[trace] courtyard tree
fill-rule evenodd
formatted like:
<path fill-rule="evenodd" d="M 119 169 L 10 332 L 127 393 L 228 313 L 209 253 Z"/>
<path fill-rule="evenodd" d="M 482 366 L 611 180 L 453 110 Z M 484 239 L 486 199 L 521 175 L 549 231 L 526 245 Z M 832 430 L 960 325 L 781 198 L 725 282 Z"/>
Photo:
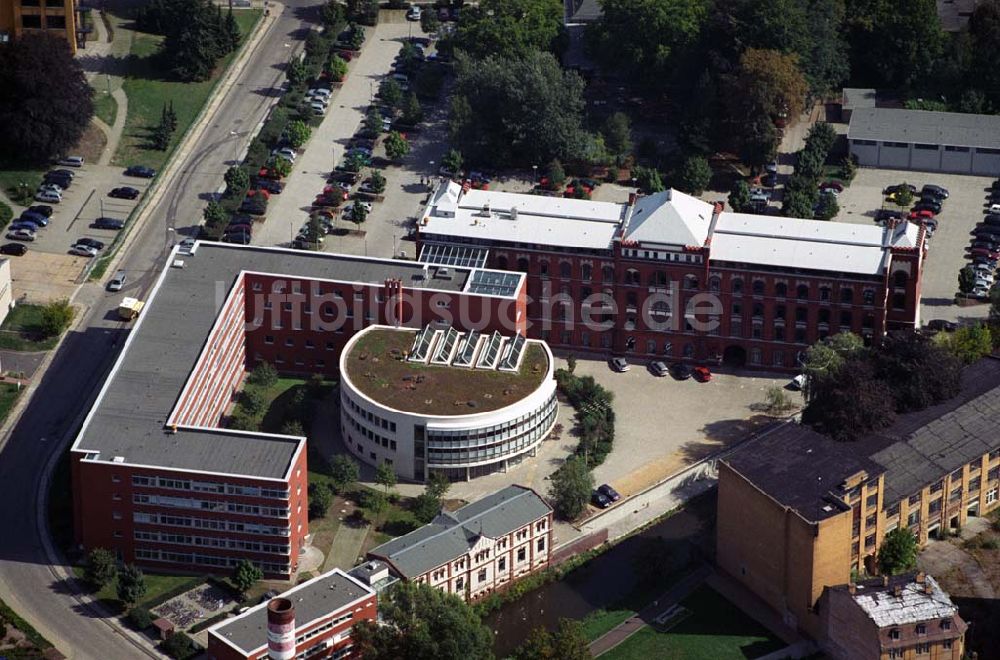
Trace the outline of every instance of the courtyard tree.
<path fill-rule="evenodd" d="M 547 188 L 551 190 L 558 190 L 564 184 L 566 177 L 565 171 L 561 163 L 558 159 L 553 159 L 546 168 L 545 173 L 548 180 Z"/>
<path fill-rule="evenodd" d="M 293 166 L 290 161 L 284 158 L 276 157 L 270 161 L 270 167 L 279 177 L 283 178 L 289 175 Z"/>
<path fill-rule="evenodd" d="M 392 131 L 387 136 L 384 144 L 387 156 L 393 161 L 399 161 L 410 152 L 410 145 L 408 141 L 402 134 L 397 131 Z"/>
<path fill-rule="evenodd" d="M 360 227 L 361 224 L 367 219 L 368 211 L 362 200 L 358 199 L 349 207 L 351 221 Z"/>
<path fill-rule="evenodd" d="M 450 149 L 443 157 L 441 163 L 444 169 L 457 175 L 462 171 L 463 161 L 463 157 L 461 152 L 455 149 Z"/>
<path fill-rule="evenodd" d="M 443 497 L 450 489 L 451 483 L 447 476 L 440 472 L 435 471 L 430 473 L 426 485 L 427 492 L 439 499 Z"/>
<path fill-rule="evenodd" d="M 333 494 L 329 486 L 324 483 L 310 483 L 308 489 L 308 494 L 309 498 L 308 507 L 308 512 L 310 520 L 325 516 L 333 502 Z"/>
<path fill-rule="evenodd" d="M 650 194 L 663 191 L 665 187 L 659 172 L 655 167 L 635 166 L 632 171 L 633 178 L 635 178 L 637 188 L 646 194 Z"/>
<path fill-rule="evenodd" d="M 263 578 L 263 573 L 261 569 L 247 559 L 243 559 L 235 566 L 232 578 L 233 584 L 240 593 L 241 598 L 245 598 L 246 593 L 252 588 L 254 584 Z"/>
<path fill-rule="evenodd" d="M 905 527 L 897 527 L 886 534 L 878 553 L 878 562 L 880 571 L 885 575 L 895 575 L 912 570 L 916 567 L 918 548 L 917 540 L 912 531 Z"/>
<path fill-rule="evenodd" d="M 994 333 L 989 326 L 978 323 L 964 326 L 951 333 L 940 333 L 935 337 L 936 343 L 944 347 L 959 361 L 963 364 L 971 364 L 992 352 L 993 347 Z"/>
<path fill-rule="evenodd" d="M 608 117 L 603 127 L 602 133 L 608 153 L 615 157 L 619 162 L 632 151 L 632 142 L 630 122 L 628 116 L 622 112 L 615 112 Z"/>
<path fill-rule="evenodd" d="M 214 199 L 208 203 L 203 212 L 203 216 L 206 226 L 211 227 L 220 226 L 226 223 L 228 219 L 228 214 L 223 206 Z"/>
<path fill-rule="evenodd" d="M 264 361 L 257 365 L 250 373 L 247 378 L 248 384 L 261 388 L 266 389 L 273 387 L 277 384 L 279 376 L 276 368 L 269 362 Z"/>
<path fill-rule="evenodd" d="M 380 83 L 379 87 L 378 94 L 384 104 L 390 108 L 395 109 L 401 106 L 403 98 L 403 92 L 399 82 L 392 78 L 387 78 Z"/>
<path fill-rule="evenodd" d="M 828 221 L 833 219 L 839 212 L 839 206 L 835 195 L 829 192 L 826 192 L 819 195 L 819 199 L 815 215 L 816 219 Z"/>
<path fill-rule="evenodd" d="M 877 378 L 870 360 L 862 358 L 853 358 L 844 361 L 842 365 L 830 374 L 809 380 L 809 402 L 802 415 L 803 422 L 839 441 L 853 441 L 867 433 L 887 427 L 895 420 L 895 402 L 892 389 L 887 383 Z"/>
<path fill-rule="evenodd" d="M 728 202 L 733 211 L 739 213 L 750 210 L 750 192 L 749 187 L 746 181 L 742 179 L 738 179 L 733 185 L 728 198 Z"/>
<path fill-rule="evenodd" d="M 377 467 L 374 481 L 385 488 L 385 493 L 388 494 L 389 490 L 397 484 L 397 477 L 393 466 L 386 462 L 382 462 Z"/>
<path fill-rule="evenodd" d="M 372 170 L 370 177 L 370 183 L 373 190 L 376 194 L 380 194 L 384 192 L 386 187 L 386 180 L 384 175 L 378 170 Z"/>
<path fill-rule="evenodd" d="M 925 334 L 911 331 L 895 331 L 886 335 L 879 346 L 872 352 L 876 378 L 890 384 L 896 411 L 902 413 L 923 409 L 945 401 L 956 395 L 960 388 L 962 361 L 952 352 L 935 342 Z M 988 353 L 991 349 L 989 331 L 985 331 L 985 348 Z"/>
<path fill-rule="evenodd" d="M 90 123 L 93 112 L 92 92 L 78 59 L 73 56 L 65 39 L 49 33 L 28 32 L 0 48 L 0 153 L 27 162 L 44 163 L 65 154 L 77 144 Z"/>
<path fill-rule="evenodd" d="M 383 126 L 382 116 L 377 106 L 371 105 L 367 110 L 364 121 L 364 125 L 366 130 L 377 135 L 382 134 Z"/>
<path fill-rule="evenodd" d="M 414 126 L 420 123 L 424 117 L 424 113 L 416 94 L 412 92 L 405 97 L 401 110 L 401 119 L 403 123 L 410 126 Z"/>
<path fill-rule="evenodd" d="M 338 55 L 334 54 L 327 63 L 327 71 L 329 72 L 331 79 L 337 82 L 342 82 L 348 72 L 348 66 L 346 61 Z"/>
<path fill-rule="evenodd" d="M 418 521 L 425 524 L 430 522 L 437 516 L 441 509 L 441 500 L 429 492 L 424 492 L 413 498 L 410 506 L 411 510 Z"/>
<path fill-rule="evenodd" d="M 360 475 L 359 467 L 356 461 L 346 454 L 335 454 L 330 461 L 330 474 L 332 481 L 337 493 L 343 494 L 349 491 L 352 486 L 356 483 Z"/>
<path fill-rule="evenodd" d="M 696 196 L 702 194 L 708 186 L 712 176 L 712 170 L 706 158 L 696 154 L 685 159 L 677 173 L 677 188 L 683 191 Z"/>
<path fill-rule="evenodd" d="M 740 69 L 738 86 L 748 109 L 757 114 L 762 114 L 772 119 L 787 118 L 792 121 L 798 118 L 804 107 L 808 86 L 799 66 L 799 59 L 797 55 L 784 53 L 776 50 L 750 48 L 745 51 L 740 59 Z"/>
<path fill-rule="evenodd" d="M 510 58 L 522 57 L 533 52 L 561 50 L 564 44 L 563 35 L 564 8 L 560 0 L 483 0 L 476 5 L 467 5 L 462 8 L 461 20 L 458 24 L 454 39 L 455 47 L 477 59 L 482 59 L 494 55 Z"/>
<path fill-rule="evenodd" d="M 118 572 L 117 581 L 117 595 L 118 599 L 127 609 L 130 608 L 140 601 L 146 593 L 147 589 L 143 572 L 138 567 L 133 564 L 127 564 Z"/>
<path fill-rule="evenodd" d="M 328 0 L 320 7 L 320 15 L 321 21 L 326 28 L 331 30 L 339 28 L 346 20 L 346 9 L 344 5 L 336 0 Z"/>
<path fill-rule="evenodd" d="M 352 637 L 360 656 L 367 659 L 412 658 L 463 660 L 492 660 L 493 636 L 489 628 L 483 624 L 474 610 L 459 597 L 423 583 L 401 582 L 380 598 L 379 611 L 382 622 L 360 621 L 353 626 Z"/>
<path fill-rule="evenodd" d="M 87 555 L 84 578 L 93 589 L 98 590 L 113 582 L 118 573 L 118 562 L 113 552 L 104 548 L 94 548 Z"/>
<path fill-rule="evenodd" d="M 587 465 L 585 457 L 574 455 L 569 457 L 561 467 L 552 475 L 549 494 L 553 499 L 556 513 L 566 520 L 574 520 L 584 511 L 594 486 L 594 478 Z"/>

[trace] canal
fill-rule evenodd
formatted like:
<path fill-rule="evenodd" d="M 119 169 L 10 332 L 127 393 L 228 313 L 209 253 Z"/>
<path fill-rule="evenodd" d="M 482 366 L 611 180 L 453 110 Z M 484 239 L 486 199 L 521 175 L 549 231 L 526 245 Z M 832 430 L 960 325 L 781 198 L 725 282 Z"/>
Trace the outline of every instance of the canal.
<path fill-rule="evenodd" d="M 553 630 L 561 618 L 582 619 L 595 610 L 610 609 L 627 605 L 640 608 L 646 604 L 645 598 L 652 600 L 700 556 L 709 555 L 714 548 L 714 523 L 717 493 L 714 489 L 688 503 L 685 507 L 645 530 L 628 538 L 558 581 L 546 585 L 488 615 L 484 622 L 495 634 L 494 652 L 497 658 L 505 658 L 521 644 L 533 629 L 542 626 Z M 647 559 L 650 549 L 662 546 L 670 556 L 661 566 L 670 568 L 657 576 L 663 584 L 649 583 L 651 576 L 641 571 L 640 563 Z M 663 543 L 654 542 L 658 536 Z"/>

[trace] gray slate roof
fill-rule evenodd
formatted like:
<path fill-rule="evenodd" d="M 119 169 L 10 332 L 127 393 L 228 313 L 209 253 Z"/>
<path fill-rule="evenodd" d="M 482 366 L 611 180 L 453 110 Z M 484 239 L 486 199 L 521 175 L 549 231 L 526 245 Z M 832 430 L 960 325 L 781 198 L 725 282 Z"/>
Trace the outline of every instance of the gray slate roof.
<path fill-rule="evenodd" d="M 963 370 L 961 392 L 952 400 L 918 412 L 901 415 L 889 428 L 854 442 L 838 443 L 802 425 L 789 423 L 755 441 L 747 443 L 723 460 L 775 500 L 798 511 L 807 520 L 819 520 L 837 511 L 823 513 L 823 494 L 862 467 L 868 471 L 870 478 L 884 471 L 886 506 L 911 495 L 987 452 L 1000 448 L 1000 358 L 987 357 Z"/>
<path fill-rule="evenodd" d="M 334 613 L 356 600 L 373 593 L 372 589 L 347 575 L 340 569 L 334 569 L 279 595 L 292 601 L 295 609 L 295 621 L 297 631 L 311 622 Z M 267 645 L 267 600 L 237 617 L 223 621 L 209 629 L 209 634 L 227 640 L 249 655 Z"/>
<path fill-rule="evenodd" d="M 441 513 L 430 523 L 410 533 L 392 540 L 369 551 L 369 556 L 385 560 L 407 579 L 412 579 L 466 554 L 481 536 L 497 538 L 508 534 L 547 515 L 552 510 L 532 489 L 518 485 L 511 485 L 450 513 Z"/>
<path fill-rule="evenodd" d="M 989 148 L 1000 149 L 1000 116 L 884 108 L 857 108 L 852 113 L 848 130 L 848 138 L 892 142 Z"/>
<path fill-rule="evenodd" d="M 871 88 L 844 88 L 842 96 L 842 108 L 851 110 L 863 108 L 875 108 L 877 95 L 875 89 Z"/>
<path fill-rule="evenodd" d="M 167 268 L 158 291 L 148 301 L 129 338 L 73 449 L 99 453 L 99 459 L 110 461 L 120 456 L 125 463 L 280 479 L 288 469 L 301 439 L 213 430 L 181 430 L 173 435 L 163 426 L 202 351 L 217 316 L 218 309 L 242 270 L 341 281 L 382 284 L 388 277 L 402 279 L 404 287 L 462 291 L 469 278 L 469 269 L 451 268 L 451 279 L 435 278 L 433 265 L 426 281 L 421 263 L 208 242 L 201 242 L 193 255 L 178 254 L 185 267 Z"/>

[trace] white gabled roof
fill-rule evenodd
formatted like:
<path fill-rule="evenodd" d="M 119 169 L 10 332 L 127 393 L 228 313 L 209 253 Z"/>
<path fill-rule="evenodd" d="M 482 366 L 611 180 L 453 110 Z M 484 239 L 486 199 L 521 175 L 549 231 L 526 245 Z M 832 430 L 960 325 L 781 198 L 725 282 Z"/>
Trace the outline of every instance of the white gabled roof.
<path fill-rule="evenodd" d="M 930 593 L 925 592 L 924 585 L 911 580 L 900 587 L 900 595 L 896 596 L 893 592 L 880 589 L 868 590 L 859 584 L 853 599 L 858 605 L 878 627 L 882 628 L 950 618 L 956 613 L 957 609 L 946 593 L 941 589 L 933 578 L 928 575 L 924 579 Z"/>
<path fill-rule="evenodd" d="M 649 244 L 658 244 L 684 246 L 702 246 L 707 238 L 713 215 L 713 205 L 673 189 L 638 198 L 624 232 L 623 240 Z"/>

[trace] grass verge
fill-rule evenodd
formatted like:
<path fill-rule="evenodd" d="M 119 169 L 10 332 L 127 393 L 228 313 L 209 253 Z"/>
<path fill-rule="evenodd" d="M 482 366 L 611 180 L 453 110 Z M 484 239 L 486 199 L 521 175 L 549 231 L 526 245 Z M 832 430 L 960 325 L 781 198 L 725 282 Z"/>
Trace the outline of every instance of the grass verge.
<path fill-rule="evenodd" d="M 661 631 L 648 625 L 602 656 L 605 660 L 645 660 L 649 658 L 755 658 L 783 648 L 783 642 L 709 587 L 703 585 L 680 603 L 691 614 L 669 629 Z"/>
<path fill-rule="evenodd" d="M 22 389 L 17 384 L 11 383 L 0 383 L 0 425 L 4 422 L 20 395 Z"/>
<path fill-rule="evenodd" d="M 53 647 L 53 645 L 46 639 L 26 621 L 10 608 L 4 601 L 0 600 L 0 619 L 18 629 L 40 652 Z M 33 657 L 31 656 L 21 656 L 24 657 Z"/>
<path fill-rule="evenodd" d="M 41 326 L 43 306 L 28 304 L 19 304 L 12 309 L 0 327 L 0 348 L 4 349 L 22 351 L 40 351 L 52 349 L 58 341 L 59 337 L 43 337 L 41 331 Z"/>
<path fill-rule="evenodd" d="M 118 105 L 116 100 L 108 93 L 106 89 L 95 89 L 93 97 L 95 115 L 109 127 L 113 126 L 118 112 Z"/>

